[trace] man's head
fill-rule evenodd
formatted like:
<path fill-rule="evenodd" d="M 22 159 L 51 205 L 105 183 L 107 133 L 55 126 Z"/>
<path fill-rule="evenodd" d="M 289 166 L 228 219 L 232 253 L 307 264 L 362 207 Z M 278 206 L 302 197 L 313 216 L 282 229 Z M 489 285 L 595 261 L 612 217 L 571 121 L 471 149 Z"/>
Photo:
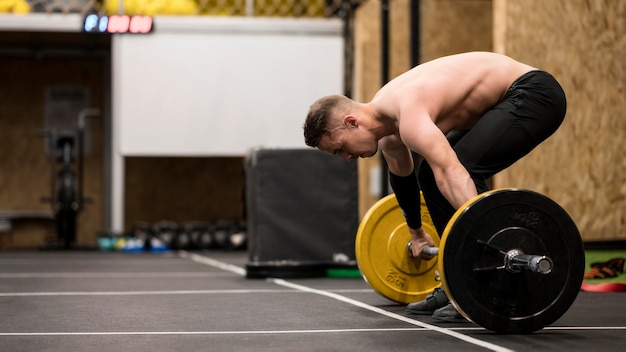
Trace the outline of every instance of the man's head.
<path fill-rule="evenodd" d="M 350 101 L 347 97 L 339 95 L 329 95 L 321 98 L 312 104 L 309 110 L 304 126 L 304 130 L 305 144 L 312 147 L 318 147 L 323 136 L 328 136 L 337 125 L 334 120 L 338 119 L 340 115 L 344 114 L 350 110 Z"/>
<path fill-rule="evenodd" d="M 364 111 L 361 105 L 344 96 L 338 95 L 332 95 L 321 98 L 312 104 L 304 124 L 304 131 L 305 143 L 309 146 L 318 148 L 322 151 L 341 156 L 347 160 L 373 156 L 377 151 L 377 141 L 374 135 L 363 126 Z"/>

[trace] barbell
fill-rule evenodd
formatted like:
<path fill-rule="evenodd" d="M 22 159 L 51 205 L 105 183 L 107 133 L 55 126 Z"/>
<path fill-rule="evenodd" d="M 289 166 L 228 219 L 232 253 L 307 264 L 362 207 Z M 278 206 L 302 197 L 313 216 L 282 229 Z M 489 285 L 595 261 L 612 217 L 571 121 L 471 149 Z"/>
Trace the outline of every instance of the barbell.
<path fill-rule="evenodd" d="M 561 317 L 573 303 L 581 287 L 585 263 L 584 251 L 580 234 L 574 222 L 564 209 L 551 199 L 534 191 L 519 189 L 499 189 L 483 193 L 470 200 L 456 211 L 439 239 L 422 196 L 422 226 L 432 236 L 436 246 L 425 249 L 435 258 L 428 260 L 414 258 L 409 254 L 411 236 L 395 196 L 391 194 L 378 201 L 365 215 L 359 226 L 355 242 L 356 259 L 363 277 L 375 291 L 390 300 L 404 304 L 420 301 L 436 288 L 442 286 L 451 303 L 467 319 L 489 330 L 501 333 L 531 333 L 551 324 Z"/>
<path fill-rule="evenodd" d="M 551 272 L 553 266 L 553 262 L 549 257 L 542 255 L 534 255 L 526 254 L 522 251 L 518 249 L 511 249 L 506 252 L 496 248 L 502 255 L 503 260 L 501 265 L 493 268 L 484 268 L 479 270 L 491 269 L 505 269 L 512 272 L 518 272 L 522 270 L 529 270 L 537 273 L 548 274 Z M 439 248 L 430 246 L 428 246 L 422 249 L 423 253 L 433 256 L 437 255 L 439 252 Z M 412 243 L 408 242 L 408 256 L 413 257 L 412 250 Z M 480 269 L 475 268 L 476 271 Z"/>

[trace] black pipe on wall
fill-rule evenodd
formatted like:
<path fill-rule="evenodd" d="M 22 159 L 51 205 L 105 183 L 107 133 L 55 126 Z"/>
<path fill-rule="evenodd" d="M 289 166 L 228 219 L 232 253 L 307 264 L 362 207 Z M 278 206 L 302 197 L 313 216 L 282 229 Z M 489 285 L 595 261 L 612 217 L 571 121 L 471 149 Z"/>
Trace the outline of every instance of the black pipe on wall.
<path fill-rule="evenodd" d="M 381 0 L 381 6 L 380 10 L 381 20 L 381 86 L 387 83 L 389 78 L 389 0 Z M 384 158 L 381 153 L 381 198 L 389 194 L 389 183 L 388 166 Z"/>
<path fill-rule="evenodd" d="M 419 64 L 421 60 L 421 21 L 420 0 L 410 0 L 410 20 L 409 24 L 410 28 L 410 44 L 411 66 L 413 67 Z"/>

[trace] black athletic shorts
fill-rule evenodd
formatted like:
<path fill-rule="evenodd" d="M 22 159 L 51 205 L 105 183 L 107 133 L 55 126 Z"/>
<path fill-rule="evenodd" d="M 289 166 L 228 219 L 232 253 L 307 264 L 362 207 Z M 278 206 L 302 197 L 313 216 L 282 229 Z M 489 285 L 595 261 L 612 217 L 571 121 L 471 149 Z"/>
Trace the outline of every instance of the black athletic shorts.
<path fill-rule="evenodd" d="M 501 101 L 490 110 L 486 112 L 472 129 L 465 131 L 451 131 L 447 136 L 461 163 L 466 167 L 475 183 L 479 194 L 488 190 L 485 180 L 506 168 L 527 154 L 556 131 L 563 121 L 566 111 L 566 98 L 561 86 L 549 73 L 539 70 L 533 70 L 519 77 L 511 86 Z M 440 192 L 437 186 L 431 169 L 425 161 L 419 166 L 418 179 L 433 221 L 439 233 L 442 234 L 448 221 L 456 211 Z"/>

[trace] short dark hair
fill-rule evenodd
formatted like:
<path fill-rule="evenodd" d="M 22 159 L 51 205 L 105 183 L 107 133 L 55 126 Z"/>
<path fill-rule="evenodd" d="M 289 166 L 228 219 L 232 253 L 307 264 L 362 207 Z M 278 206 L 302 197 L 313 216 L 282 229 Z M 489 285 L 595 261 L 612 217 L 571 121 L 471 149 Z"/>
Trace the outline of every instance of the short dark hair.
<path fill-rule="evenodd" d="M 321 98 L 311 105 L 303 127 L 304 131 L 305 144 L 312 147 L 317 147 L 319 144 L 322 137 L 329 133 L 329 121 L 342 105 L 344 107 L 347 97 L 339 95 L 331 95 Z"/>

